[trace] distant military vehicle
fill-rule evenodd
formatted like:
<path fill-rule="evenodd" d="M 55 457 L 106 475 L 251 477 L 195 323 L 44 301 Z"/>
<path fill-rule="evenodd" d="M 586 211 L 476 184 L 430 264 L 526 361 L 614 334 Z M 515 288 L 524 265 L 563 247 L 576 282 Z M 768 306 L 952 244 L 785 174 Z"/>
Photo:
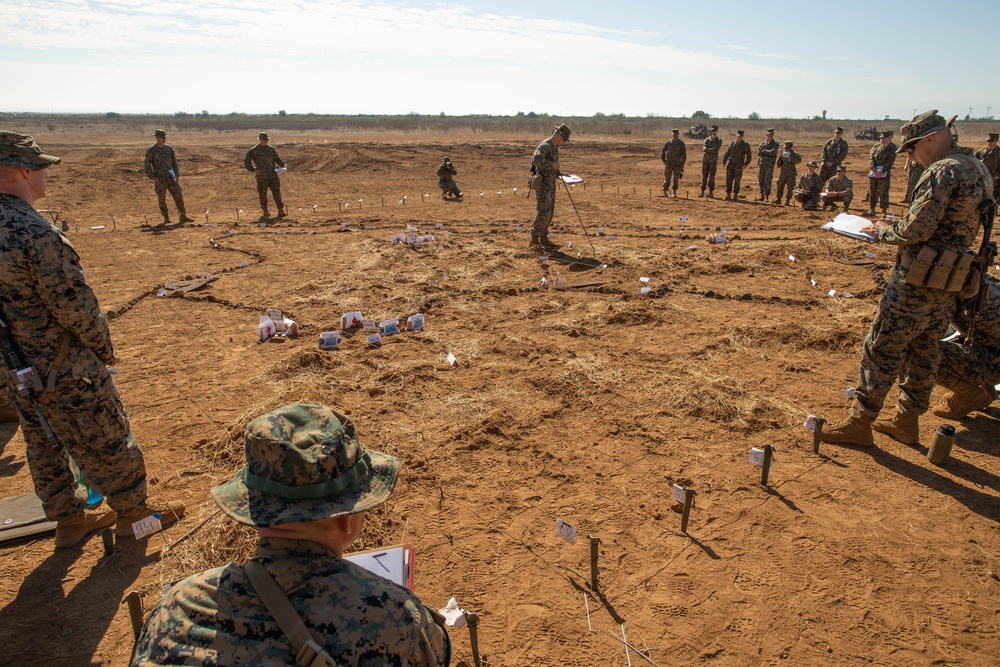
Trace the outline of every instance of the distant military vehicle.
<path fill-rule="evenodd" d="M 872 125 L 855 134 L 855 140 L 878 140 L 881 136 L 880 132 L 875 125 Z"/>
<path fill-rule="evenodd" d="M 700 124 L 693 126 L 688 130 L 683 133 L 685 137 L 697 139 L 704 139 L 710 137 L 710 130 L 705 124 Z"/>

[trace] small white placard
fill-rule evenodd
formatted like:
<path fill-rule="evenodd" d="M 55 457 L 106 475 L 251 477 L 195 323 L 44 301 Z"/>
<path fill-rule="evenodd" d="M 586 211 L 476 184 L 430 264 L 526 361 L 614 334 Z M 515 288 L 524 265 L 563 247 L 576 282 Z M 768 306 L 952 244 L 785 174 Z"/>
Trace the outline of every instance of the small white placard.
<path fill-rule="evenodd" d="M 845 398 L 850 400 L 854 399 L 857 393 L 857 387 L 850 386 L 845 389 L 844 394 Z"/>
<path fill-rule="evenodd" d="M 366 318 L 362 320 L 363 330 L 366 331 L 378 331 L 378 323 L 376 319 L 370 318 Z"/>
<path fill-rule="evenodd" d="M 242 267 L 240 268 L 246 268 L 249 266 L 249 262 L 247 261 L 243 261 L 240 266 Z"/>
<path fill-rule="evenodd" d="M 803 425 L 805 427 L 811 430 L 815 431 L 816 425 L 816 416 L 812 415 L 808 415 Z"/>
<path fill-rule="evenodd" d="M 640 295 L 644 295 L 652 291 L 650 287 L 645 287 L 645 286 L 640 288 Z"/>
<path fill-rule="evenodd" d="M 448 353 L 447 358 L 448 363 L 453 366 L 457 364 L 457 359 L 453 353 Z"/>
<path fill-rule="evenodd" d="M 379 330 L 382 335 L 387 336 L 399 333 L 399 322 L 398 318 L 391 318 L 393 319 L 386 320 L 379 323 Z"/>
<path fill-rule="evenodd" d="M 277 332 L 285 332 L 284 317 L 282 312 L 280 309 L 272 308 L 267 308 L 267 316 L 274 324 Z"/>
<path fill-rule="evenodd" d="M 424 326 L 424 315 L 420 313 L 409 316 L 407 319 L 407 331 L 421 331 Z"/>
<path fill-rule="evenodd" d="M 868 251 L 864 251 L 864 256 L 869 259 L 876 259 L 876 255 L 873 253 Z"/>
<path fill-rule="evenodd" d="M 684 505 L 686 498 L 686 490 L 681 486 L 677 484 L 672 484 L 672 498 L 677 502 Z"/>
<path fill-rule="evenodd" d="M 161 289 L 157 291 L 157 296 L 160 297 L 166 296 L 167 292 L 165 289 Z"/>
<path fill-rule="evenodd" d="M 794 255 L 789 255 L 788 258 L 791 262 L 796 262 L 796 259 Z"/>
<path fill-rule="evenodd" d="M 445 618 L 446 625 L 457 628 L 464 627 L 466 623 L 465 611 L 459 607 L 457 601 L 453 596 L 449 601 L 445 607 L 437 611 Z"/>
<path fill-rule="evenodd" d="M 358 311 L 344 313 L 342 314 L 341 323 L 341 329 L 346 329 L 354 327 L 362 323 L 363 317 L 362 313 Z"/>
<path fill-rule="evenodd" d="M 577 531 L 576 527 L 566 522 L 561 519 L 557 519 L 555 524 L 556 536 L 561 539 L 572 545 L 575 545 Z"/>
<path fill-rule="evenodd" d="M 406 234 L 395 234 L 390 237 L 390 245 L 397 245 L 402 244 L 406 242 Z"/>
<path fill-rule="evenodd" d="M 319 348 L 322 350 L 331 350 L 339 347 L 341 340 L 341 335 L 339 331 L 334 331 L 330 332 L 321 332 L 319 340 Z"/>
<path fill-rule="evenodd" d="M 754 447 L 753 446 L 750 450 L 747 461 L 759 467 L 763 467 L 764 463 L 764 450 Z"/>
<path fill-rule="evenodd" d="M 810 283 L 813 287 L 817 286 L 817 284 L 815 280 L 811 278 L 810 279 Z"/>
<path fill-rule="evenodd" d="M 645 284 L 648 283 L 650 279 L 647 277 L 640 277 L 638 281 Z"/>
<path fill-rule="evenodd" d="M 686 223 L 689 221 L 689 217 L 686 215 L 682 215 L 684 216 L 680 216 L 679 221 L 682 223 Z"/>
<path fill-rule="evenodd" d="M 543 256 L 539 256 L 538 259 L 539 262 L 543 262 L 548 261 L 549 257 L 546 255 L 541 255 Z"/>
<path fill-rule="evenodd" d="M 838 292 L 834 289 L 830 289 L 832 290 L 829 290 L 828 295 L 830 297 L 835 297 L 837 293 Z"/>
<path fill-rule="evenodd" d="M 584 179 L 575 174 L 564 174 L 559 177 L 564 183 L 568 184 L 572 184 L 583 183 Z"/>
<path fill-rule="evenodd" d="M 132 528 L 135 539 L 143 539 L 161 530 L 160 514 L 154 514 L 133 523 Z"/>
<path fill-rule="evenodd" d="M 381 342 L 381 335 L 377 332 L 367 336 L 367 341 L 368 345 L 373 346 L 379 345 Z"/>

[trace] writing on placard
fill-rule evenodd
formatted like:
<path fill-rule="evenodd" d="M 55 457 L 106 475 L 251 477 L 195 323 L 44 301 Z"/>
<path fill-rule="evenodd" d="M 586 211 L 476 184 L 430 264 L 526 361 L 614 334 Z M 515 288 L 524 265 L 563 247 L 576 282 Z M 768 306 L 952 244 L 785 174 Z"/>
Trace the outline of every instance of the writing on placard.
<path fill-rule="evenodd" d="M 153 515 L 137 521 L 132 524 L 133 533 L 136 539 L 143 539 L 155 533 L 160 531 L 162 527 L 159 514 L 153 514 Z"/>
<path fill-rule="evenodd" d="M 672 484 L 672 497 L 677 503 L 684 504 L 686 500 L 686 490 L 681 486 L 677 484 Z"/>
<path fill-rule="evenodd" d="M 366 331 L 378 331 L 378 322 L 374 319 L 366 318 L 362 320 L 363 330 Z"/>
<path fill-rule="evenodd" d="M 759 467 L 763 467 L 764 463 L 764 452 L 761 448 L 752 447 L 750 450 L 747 461 Z"/>
<path fill-rule="evenodd" d="M 810 430 L 815 431 L 816 425 L 816 416 L 812 415 L 808 415 L 803 425 Z"/>
<path fill-rule="evenodd" d="M 555 524 L 556 530 L 556 536 L 570 544 L 575 544 L 577 531 L 576 527 L 566 522 L 561 519 L 557 519 Z"/>

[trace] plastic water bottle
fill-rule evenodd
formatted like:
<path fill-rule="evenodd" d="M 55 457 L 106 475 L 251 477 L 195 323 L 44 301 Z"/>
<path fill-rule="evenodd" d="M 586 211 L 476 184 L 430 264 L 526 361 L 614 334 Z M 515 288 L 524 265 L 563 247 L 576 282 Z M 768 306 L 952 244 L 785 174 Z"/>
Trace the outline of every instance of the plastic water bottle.
<path fill-rule="evenodd" d="M 87 489 L 88 493 L 86 502 L 86 506 L 88 509 L 92 509 L 98 506 L 102 503 L 104 498 L 102 494 L 94 488 L 81 472 L 79 482 Z"/>

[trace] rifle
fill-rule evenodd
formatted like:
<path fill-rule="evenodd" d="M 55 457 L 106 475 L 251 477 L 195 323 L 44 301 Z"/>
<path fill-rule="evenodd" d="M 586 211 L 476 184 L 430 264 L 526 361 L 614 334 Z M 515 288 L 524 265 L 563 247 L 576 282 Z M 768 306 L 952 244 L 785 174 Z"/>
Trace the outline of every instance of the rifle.
<path fill-rule="evenodd" d="M 14 380 L 17 393 L 27 399 L 34 409 L 50 443 L 57 448 L 61 448 L 61 445 L 56 438 L 42 411 L 38 395 L 42 388 L 42 384 L 38 374 L 34 367 L 27 365 L 22 359 L 10 335 L 10 331 L 6 322 L 0 317 L 0 350 L 4 361 L 11 373 Z"/>
<path fill-rule="evenodd" d="M 983 201 L 978 206 L 983 228 L 983 241 L 975 259 L 974 264 L 979 273 L 979 282 L 978 291 L 971 301 L 969 309 L 969 325 L 964 344 L 965 348 L 971 348 L 974 341 L 974 328 L 978 314 L 986 304 L 986 300 L 990 290 L 986 280 L 989 269 L 997 253 L 997 242 L 990 240 L 997 207 L 997 201 L 994 197 Z"/>

